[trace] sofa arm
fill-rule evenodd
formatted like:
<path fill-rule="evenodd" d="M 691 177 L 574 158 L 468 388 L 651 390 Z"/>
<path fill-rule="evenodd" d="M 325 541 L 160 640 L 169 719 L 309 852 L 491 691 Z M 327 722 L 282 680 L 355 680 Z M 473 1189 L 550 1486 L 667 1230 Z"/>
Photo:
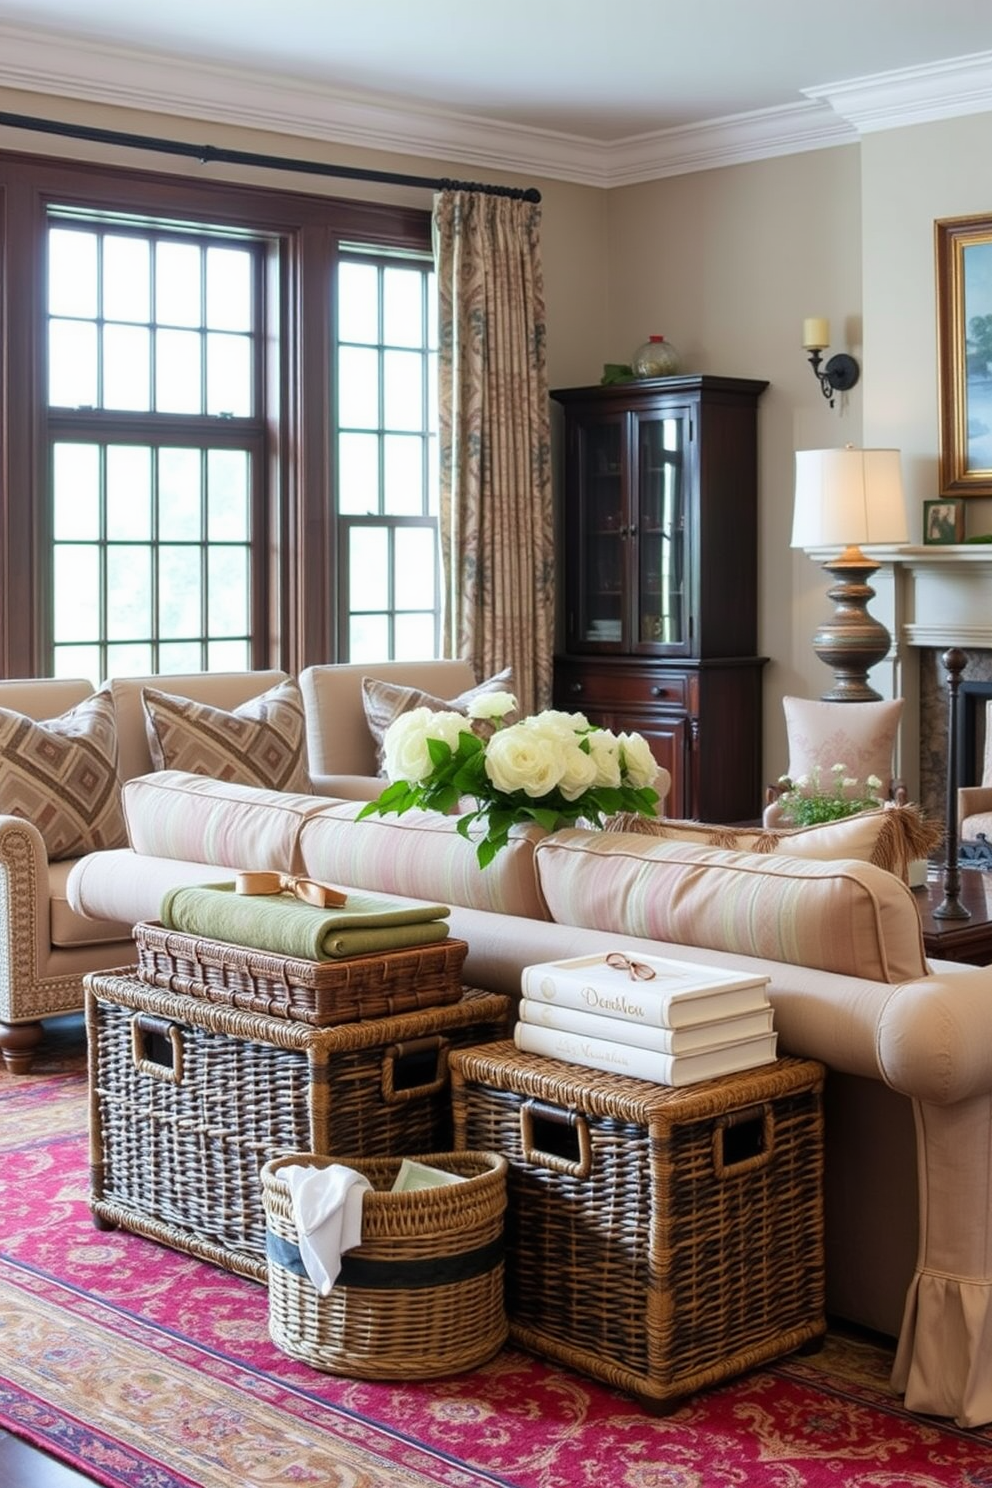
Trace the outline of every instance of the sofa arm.
<path fill-rule="evenodd" d="M 19 817 L 2 815 L 0 819 L 0 944 L 4 948 L 0 958 L 0 1021 L 12 1022 L 24 1013 L 16 1004 L 15 988 L 33 986 L 47 961 L 51 943 L 50 887 L 47 852 L 42 835 L 33 824 Z"/>
<path fill-rule="evenodd" d="M 895 986 L 879 1015 L 876 1034 L 878 1063 L 884 1080 L 893 1088 L 918 1100 L 944 1106 L 992 1092 L 992 1067 L 988 1058 L 992 1043 L 992 968 L 944 963 L 930 976 Z"/>

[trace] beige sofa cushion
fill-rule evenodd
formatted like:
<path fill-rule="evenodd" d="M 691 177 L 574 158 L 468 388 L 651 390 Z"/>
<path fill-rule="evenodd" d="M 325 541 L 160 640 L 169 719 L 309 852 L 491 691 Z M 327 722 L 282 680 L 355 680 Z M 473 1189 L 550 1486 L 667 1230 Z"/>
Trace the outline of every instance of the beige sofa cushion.
<path fill-rule="evenodd" d="M 878 810 L 860 813 L 839 820 L 800 828 L 745 828 L 663 818 L 648 818 L 631 813 L 622 813 L 607 822 L 607 830 L 646 835 L 669 841 L 693 843 L 736 851 L 764 854 L 782 852 L 790 856 L 823 860 L 850 858 L 873 863 L 908 881 L 910 862 L 926 857 L 943 839 L 942 824 L 923 820 L 918 806 L 888 804 Z"/>
<path fill-rule="evenodd" d="M 919 914 L 909 888 L 894 876 L 870 864 L 848 860 L 822 861 L 736 852 L 627 834 L 565 830 L 545 838 L 536 848 L 537 875 L 553 920 L 691 946 L 722 950 L 878 981 L 894 983 L 927 975 Z"/>
<path fill-rule="evenodd" d="M 0 811 L 27 820 L 40 831 L 50 860 L 74 858 L 95 850 L 119 847 L 125 842 L 125 828 L 119 800 L 117 735 L 112 701 L 106 694 L 94 693 L 57 718 L 37 721 L 21 713 L 0 707 Z"/>
<path fill-rule="evenodd" d="M 533 850 L 544 834 L 538 826 L 514 826 L 508 844 L 484 870 L 479 868 L 476 855 L 477 835 L 469 841 L 456 830 L 457 817 L 413 809 L 398 817 L 372 817 L 356 822 L 362 803 L 350 802 L 332 806 L 306 820 L 300 835 L 305 872 L 323 881 L 525 917 L 548 920 L 548 912 L 538 885 Z"/>
<path fill-rule="evenodd" d="M 132 942 L 132 923 L 88 917 L 76 912 L 70 905 L 67 894 L 67 881 L 79 860 L 63 860 L 49 865 L 49 891 L 50 937 L 53 946 L 63 948 L 83 947 L 111 942 Z M 107 857 L 107 851 L 103 850 L 96 856 Z M 130 959 L 130 950 L 123 960 Z"/>
<path fill-rule="evenodd" d="M 417 662 L 323 664 L 305 668 L 299 678 L 306 714 L 309 763 L 312 776 L 350 776 L 371 779 L 373 795 L 377 770 L 374 743 L 365 716 L 362 698 L 363 678 L 371 676 L 424 690 L 439 697 L 452 697 L 475 685 L 475 676 L 469 662 L 452 659 L 434 659 Z"/>
<path fill-rule="evenodd" d="M 299 793 L 309 791 L 310 781 L 306 760 L 304 710 L 299 687 L 295 679 L 287 679 L 230 711 L 145 686 L 141 693 L 146 720 L 149 750 L 154 768 L 207 775 L 217 779 Z"/>
<path fill-rule="evenodd" d="M 300 829 L 307 818 L 327 808 L 327 798 L 264 789 L 183 772 L 165 771 L 127 781 L 121 791 L 130 844 L 138 854 L 199 862 L 239 869 L 272 869 L 296 873 L 304 871 L 299 846 Z"/>

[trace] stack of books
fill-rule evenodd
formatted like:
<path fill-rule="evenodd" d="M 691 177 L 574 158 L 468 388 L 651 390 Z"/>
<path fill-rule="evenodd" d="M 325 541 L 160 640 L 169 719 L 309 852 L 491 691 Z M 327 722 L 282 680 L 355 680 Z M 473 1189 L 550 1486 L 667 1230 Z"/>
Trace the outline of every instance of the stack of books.
<path fill-rule="evenodd" d="M 768 977 L 669 959 L 616 953 L 541 963 L 525 968 L 514 1040 L 520 1050 L 671 1086 L 682 1086 L 771 1063 L 776 1057 L 777 1034 L 773 1030 L 773 1011 L 767 997 Z"/>

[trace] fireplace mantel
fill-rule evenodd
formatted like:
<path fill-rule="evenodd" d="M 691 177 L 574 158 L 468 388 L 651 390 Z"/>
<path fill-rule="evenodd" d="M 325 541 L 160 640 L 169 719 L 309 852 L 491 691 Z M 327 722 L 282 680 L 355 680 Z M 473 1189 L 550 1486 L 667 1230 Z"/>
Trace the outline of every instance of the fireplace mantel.
<path fill-rule="evenodd" d="M 953 646 L 969 652 L 992 652 L 992 544 L 919 546 L 866 546 L 864 552 L 880 566 L 870 580 L 877 596 L 869 602 L 871 611 L 889 630 L 893 641 L 887 658 L 873 669 L 871 681 L 885 697 L 903 696 L 906 703 L 897 748 L 896 769 L 914 799 L 920 799 L 936 816 L 943 813 L 946 770 L 946 706 L 943 695 L 944 675 L 940 669 L 938 690 L 920 683 L 927 651 L 942 652 Z M 810 558 L 821 563 L 836 556 L 836 549 L 805 549 Z M 987 658 L 976 667 L 980 675 L 989 675 Z"/>
<path fill-rule="evenodd" d="M 871 605 L 872 612 L 890 628 L 897 651 L 911 647 L 992 649 L 992 544 L 929 546 L 865 546 L 865 555 L 879 563 L 879 573 L 870 580 L 880 598 Z M 822 562 L 836 554 L 836 549 L 806 549 L 810 558 Z"/>

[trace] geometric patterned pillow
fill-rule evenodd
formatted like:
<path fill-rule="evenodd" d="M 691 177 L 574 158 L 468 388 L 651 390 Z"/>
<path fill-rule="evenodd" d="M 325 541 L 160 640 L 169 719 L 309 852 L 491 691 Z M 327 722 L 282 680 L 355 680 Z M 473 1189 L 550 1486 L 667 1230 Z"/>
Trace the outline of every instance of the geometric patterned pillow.
<path fill-rule="evenodd" d="M 450 700 L 440 699 L 415 687 L 368 677 L 362 679 L 363 704 L 367 722 L 375 744 L 377 763 L 380 775 L 383 770 L 384 736 L 387 729 L 399 716 L 415 708 L 426 707 L 435 712 L 451 711 L 466 714 L 470 705 L 479 697 L 495 692 L 512 691 L 512 667 L 508 667 Z M 517 716 L 515 712 L 505 716 L 504 722 L 511 723 Z"/>
<path fill-rule="evenodd" d="M 0 709 L 0 811 L 30 821 L 43 835 L 49 860 L 74 858 L 96 850 L 121 847 L 127 843 L 117 772 L 117 730 L 111 694 L 97 692 L 57 719 L 39 722 L 7 709 Z"/>
<path fill-rule="evenodd" d="M 216 779 L 296 793 L 311 793 L 312 787 L 306 757 L 305 720 L 302 697 L 295 679 L 287 679 L 235 708 L 233 712 L 146 687 L 141 690 L 151 762 L 157 770 L 174 770 L 208 776 Z"/>

